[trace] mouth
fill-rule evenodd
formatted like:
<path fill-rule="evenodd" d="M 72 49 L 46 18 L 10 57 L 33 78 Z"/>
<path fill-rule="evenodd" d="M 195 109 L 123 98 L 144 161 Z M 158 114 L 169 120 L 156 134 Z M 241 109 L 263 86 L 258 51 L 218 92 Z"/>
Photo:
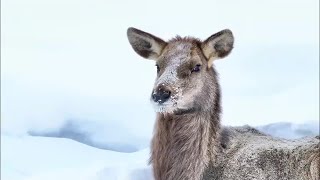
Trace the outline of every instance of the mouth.
<path fill-rule="evenodd" d="M 165 103 L 167 102 L 163 103 L 154 102 L 152 103 L 156 112 L 161 113 L 166 113 L 170 114 L 174 112 L 176 108 L 176 103 Z"/>
<path fill-rule="evenodd" d="M 181 108 L 177 106 L 177 103 L 157 103 L 153 102 L 154 108 L 157 113 L 168 114 L 180 115 L 192 113 L 196 111 L 196 109 L 194 108 Z"/>

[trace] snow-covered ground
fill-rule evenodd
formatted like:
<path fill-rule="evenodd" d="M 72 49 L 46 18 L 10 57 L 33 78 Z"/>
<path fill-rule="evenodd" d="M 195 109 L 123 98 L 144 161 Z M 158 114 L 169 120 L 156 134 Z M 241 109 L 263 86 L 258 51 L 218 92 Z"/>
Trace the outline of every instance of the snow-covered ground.
<path fill-rule="evenodd" d="M 46 134 L 28 135 L 15 135 L 8 133 L 1 134 L 1 179 L 4 180 L 61 180 L 68 180 L 72 179 L 85 180 L 152 180 L 152 173 L 151 168 L 148 164 L 149 152 L 149 148 L 139 149 L 135 152 L 127 153 L 99 148 L 91 144 L 86 144 L 87 134 L 80 131 L 75 131 L 74 127 L 69 129 L 64 129 L 65 132 L 71 132 L 80 135 L 81 138 L 74 140 L 67 135 L 71 133 L 61 134 L 68 136 L 64 137 L 59 134 L 59 137 L 54 137 L 54 132 L 50 138 Z M 303 124 L 279 123 L 258 127 L 261 130 L 272 135 L 285 138 L 297 138 L 305 136 L 310 136 L 317 135 L 319 131 L 318 121 Z M 100 145 L 107 147 L 108 143 Z M 93 137 L 92 141 L 95 141 Z"/>
<path fill-rule="evenodd" d="M 65 180 L 75 179 L 82 180 L 98 180 L 102 179 L 115 180 L 136 180 L 151 179 L 151 170 L 147 163 L 150 150 L 146 149 L 133 153 L 124 153 L 107 150 L 103 150 L 85 145 L 69 139 L 61 138 L 42 137 L 22 136 L 1 135 L 1 180 L 54 180 L 58 179 Z"/>

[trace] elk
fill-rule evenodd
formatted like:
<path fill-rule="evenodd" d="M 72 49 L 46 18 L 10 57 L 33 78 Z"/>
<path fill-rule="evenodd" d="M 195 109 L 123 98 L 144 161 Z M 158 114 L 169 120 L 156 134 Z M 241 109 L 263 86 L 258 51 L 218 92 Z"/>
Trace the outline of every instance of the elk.
<path fill-rule="evenodd" d="M 220 101 L 221 96 L 217 73 L 213 65 L 214 61 L 228 56 L 233 49 L 234 41 L 233 33 L 227 29 L 216 33 L 203 41 L 195 38 L 178 36 L 168 41 L 163 40 L 149 33 L 130 27 L 127 31 L 127 37 L 134 51 L 144 58 L 154 60 L 157 68 L 157 75 L 150 99 L 156 110 L 156 120 L 154 132 L 151 144 L 151 153 L 150 162 L 153 168 L 153 173 L 155 180 L 250 180 L 258 179 L 264 180 L 268 179 L 273 180 L 302 180 L 306 179 L 319 180 L 319 137 L 312 137 L 296 140 L 288 140 L 271 137 L 249 126 L 235 127 L 223 127 L 220 123 L 221 105 Z"/>

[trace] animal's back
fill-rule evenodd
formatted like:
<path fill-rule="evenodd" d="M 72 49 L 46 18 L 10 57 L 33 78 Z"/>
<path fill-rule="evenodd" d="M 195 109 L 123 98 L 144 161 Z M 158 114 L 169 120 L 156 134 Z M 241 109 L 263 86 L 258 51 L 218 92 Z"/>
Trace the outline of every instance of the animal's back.
<path fill-rule="evenodd" d="M 203 179 L 206 180 L 319 180 L 319 168 L 320 152 L 319 137 L 311 137 L 294 140 L 288 140 L 276 138 L 264 134 L 255 129 L 248 126 L 242 127 L 224 127 L 221 133 L 221 152 L 218 153 L 216 161 L 212 163 L 205 173 Z"/>

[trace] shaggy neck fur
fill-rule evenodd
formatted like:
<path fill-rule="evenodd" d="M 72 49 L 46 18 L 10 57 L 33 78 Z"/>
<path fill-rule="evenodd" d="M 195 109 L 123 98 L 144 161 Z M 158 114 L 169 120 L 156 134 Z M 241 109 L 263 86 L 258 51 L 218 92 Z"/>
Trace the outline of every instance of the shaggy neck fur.
<path fill-rule="evenodd" d="M 207 111 L 203 111 L 199 110 L 188 114 L 188 113 L 179 115 L 158 113 L 156 122 L 154 135 L 152 140 L 151 151 L 151 164 L 152 162 L 155 180 L 198 180 L 202 179 L 203 173 L 208 166 L 209 162 L 213 161 L 219 146 L 218 140 L 219 138 L 220 122 L 220 95 L 218 87 L 217 89 L 216 98 L 211 101 L 213 108 Z"/>

